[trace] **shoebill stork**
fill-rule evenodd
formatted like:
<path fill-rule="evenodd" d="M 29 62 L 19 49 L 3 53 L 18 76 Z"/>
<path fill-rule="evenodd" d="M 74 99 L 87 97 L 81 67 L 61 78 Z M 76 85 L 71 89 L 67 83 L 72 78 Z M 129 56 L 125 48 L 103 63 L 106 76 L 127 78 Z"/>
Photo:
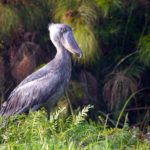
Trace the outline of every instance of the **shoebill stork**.
<path fill-rule="evenodd" d="M 8 117 L 12 115 L 17 115 L 21 113 L 28 113 L 29 110 L 34 111 L 35 111 L 41 108 L 41 107 L 45 107 L 46 110 L 48 115 L 48 120 L 50 117 L 50 112 L 51 110 L 57 102 L 58 100 L 62 95 L 69 82 L 71 74 L 71 53 L 77 55 L 75 56 L 81 57 L 82 53 L 75 40 L 73 34 L 72 30 L 68 25 L 64 24 L 56 24 L 52 23 L 48 25 L 48 27 L 50 38 L 52 42 L 56 48 L 57 52 L 56 55 L 53 60 L 37 71 L 26 77 L 11 93 L 7 100 L 2 104 L 0 112 L 0 116 Z"/>

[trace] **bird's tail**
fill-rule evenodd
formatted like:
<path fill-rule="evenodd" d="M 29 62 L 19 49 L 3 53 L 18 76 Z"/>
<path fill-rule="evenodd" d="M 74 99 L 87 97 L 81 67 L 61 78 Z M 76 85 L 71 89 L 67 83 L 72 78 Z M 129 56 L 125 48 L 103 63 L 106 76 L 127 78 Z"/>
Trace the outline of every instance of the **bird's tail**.
<path fill-rule="evenodd" d="M 5 111 L 6 105 L 7 107 L 7 102 L 6 101 L 1 105 L 0 112 L 0 116 L 4 116 L 3 115 Z"/>
<path fill-rule="evenodd" d="M 2 123 L 0 125 L 0 129 L 2 129 L 6 127 L 8 123 L 8 122 L 7 118 L 4 117 L 5 109 L 7 105 L 7 104 L 6 100 L 1 106 L 0 111 L 0 117 L 3 117 Z"/>

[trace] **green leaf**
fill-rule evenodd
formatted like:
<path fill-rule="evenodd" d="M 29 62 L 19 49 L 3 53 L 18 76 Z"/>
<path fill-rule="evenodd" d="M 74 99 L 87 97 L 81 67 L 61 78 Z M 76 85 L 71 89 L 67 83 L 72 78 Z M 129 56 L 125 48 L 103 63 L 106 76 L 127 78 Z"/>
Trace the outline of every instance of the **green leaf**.
<path fill-rule="evenodd" d="M 140 41 L 139 48 L 139 53 L 138 57 L 140 62 L 144 64 L 146 66 L 150 67 L 150 34 L 146 34 L 148 35 L 143 36 Z"/>

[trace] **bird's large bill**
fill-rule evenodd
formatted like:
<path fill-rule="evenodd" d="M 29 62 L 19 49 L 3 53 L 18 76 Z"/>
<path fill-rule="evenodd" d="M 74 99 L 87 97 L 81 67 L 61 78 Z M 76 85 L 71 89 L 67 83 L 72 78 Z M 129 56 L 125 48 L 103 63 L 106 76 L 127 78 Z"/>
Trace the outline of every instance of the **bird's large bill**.
<path fill-rule="evenodd" d="M 73 37 L 72 31 L 71 31 L 67 32 L 67 33 L 63 35 L 62 44 L 67 50 L 81 58 L 82 56 L 82 52 L 77 43 L 75 40 L 74 35 Z"/>

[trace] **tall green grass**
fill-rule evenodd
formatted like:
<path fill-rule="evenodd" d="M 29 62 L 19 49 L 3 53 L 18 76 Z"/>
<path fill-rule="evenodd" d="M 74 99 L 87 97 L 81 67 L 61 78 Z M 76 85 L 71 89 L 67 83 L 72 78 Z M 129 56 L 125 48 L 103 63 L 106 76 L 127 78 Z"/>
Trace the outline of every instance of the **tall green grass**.
<path fill-rule="evenodd" d="M 0 3 L 0 38 L 4 36 L 9 35 L 14 27 L 17 26 L 20 21 L 19 16 L 16 14 L 15 10 L 7 6 L 4 6 L 4 5 Z"/>
<path fill-rule="evenodd" d="M 46 113 L 42 110 L 37 112 L 30 112 L 29 116 L 22 115 L 17 117 L 14 121 L 12 116 L 8 121 L 7 126 L 1 127 L 0 132 L 0 149 L 17 150 L 27 149 L 39 150 L 43 149 L 44 150 L 55 150 L 59 149 L 64 150 L 89 150 L 87 149 L 94 150 L 122 150 L 126 149 L 131 150 L 148 150 L 149 146 L 148 142 L 143 138 L 139 138 L 140 133 L 137 128 L 131 130 L 125 122 L 123 129 L 115 128 L 111 128 L 104 124 L 100 123 L 96 123 L 90 120 L 87 121 L 88 112 L 91 106 L 86 106 L 83 110 L 75 112 L 74 116 L 64 116 L 65 108 L 60 108 L 56 111 L 52 113 L 49 122 L 46 117 Z M 2 124 L 2 117 L 1 122 Z"/>

